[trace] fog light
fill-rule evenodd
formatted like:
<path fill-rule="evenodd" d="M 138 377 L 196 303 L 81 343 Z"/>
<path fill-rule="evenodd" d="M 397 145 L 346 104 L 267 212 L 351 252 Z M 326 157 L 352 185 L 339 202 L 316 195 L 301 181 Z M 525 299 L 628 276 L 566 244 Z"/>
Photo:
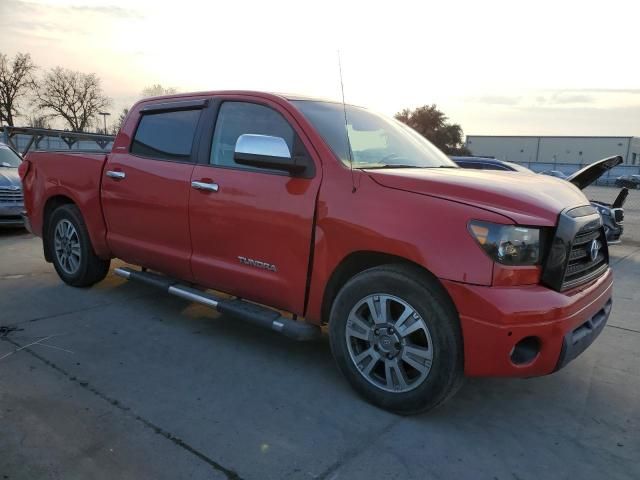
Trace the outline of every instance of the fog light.
<path fill-rule="evenodd" d="M 510 357 L 513 364 L 518 365 L 524 365 L 532 362 L 538 354 L 540 350 L 540 340 L 538 337 L 530 336 L 524 338 L 517 343 L 512 350 Z"/>

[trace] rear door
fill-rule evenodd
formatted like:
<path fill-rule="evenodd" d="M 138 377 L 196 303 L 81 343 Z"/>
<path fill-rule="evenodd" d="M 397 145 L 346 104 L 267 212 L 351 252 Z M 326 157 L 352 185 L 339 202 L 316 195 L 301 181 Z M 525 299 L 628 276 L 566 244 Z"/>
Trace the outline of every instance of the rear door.
<path fill-rule="evenodd" d="M 190 192 L 190 181 L 194 166 L 193 144 L 203 107 L 207 104 L 203 101 L 179 101 L 162 104 L 152 104 L 141 109 L 141 115 L 128 152 L 115 151 L 109 157 L 103 173 L 102 190 L 103 208 L 107 225 L 107 240 L 114 255 L 129 262 L 156 270 L 186 280 L 192 280 L 190 265 L 191 246 L 189 228 L 188 203 Z"/>
<path fill-rule="evenodd" d="M 190 223 L 193 251 L 191 264 L 195 282 L 245 298 L 297 313 L 303 313 L 311 249 L 315 204 L 321 178 L 320 162 L 294 118 L 283 106 L 268 100 L 258 100 L 253 97 L 218 97 L 210 111 L 214 130 L 203 143 L 201 162 L 193 170 L 192 181 L 216 186 L 215 190 L 193 189 L 190 200 Z M 283 138 L 292 154 L 302 156 L 310 161 L 310 167 L 303 176 L 293 176 L 284 172 L 237 164 L 234 160 L 234 148 L 238 137 L 243 134 L 258 134 Z"/>

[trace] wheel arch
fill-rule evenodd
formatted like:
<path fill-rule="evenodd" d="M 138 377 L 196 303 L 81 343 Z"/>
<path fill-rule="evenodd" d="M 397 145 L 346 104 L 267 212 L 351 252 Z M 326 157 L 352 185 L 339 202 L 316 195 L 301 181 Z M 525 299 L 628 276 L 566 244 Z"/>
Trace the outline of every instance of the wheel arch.
<path fill-rule="evenodd" d="M 60 206 L 70 204 L 77 206 L 76 202 L 68 196 L 63 194 L 57 194 L 48 198 L 44 206 L 43 211 L 42 235 L 43 243 L 44 257 L 47 262 L 52 262 L 52 253 L 49 247 L 49 242 L 47 242 L 50 219 L 51 214 Z"/>
<path fill-rule="evenodd" d="M 353 252 L 346 256 L 333 270 L 325 287 L 321 307 L 321 314 L 322 324 L 328 324 L 332 305 L 340 289 L 352 278 L 356 275 L 368 269 L 385 265 L 404 265 L 412 269 L 419 275 L 430 278 L 439 286 L 445 296 L 451 303 L 457 313 L 457 309 L 446 289 L 435 275 L 425 267 L 407 258 L 383 252 L 366 250 Z"/>

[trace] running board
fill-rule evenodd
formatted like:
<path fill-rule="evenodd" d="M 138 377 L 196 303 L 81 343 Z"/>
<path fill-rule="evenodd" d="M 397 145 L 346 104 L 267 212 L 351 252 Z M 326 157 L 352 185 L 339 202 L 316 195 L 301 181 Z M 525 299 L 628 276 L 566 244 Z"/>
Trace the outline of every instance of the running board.
<path fill-rule="evenodd" d="M 185 285 L 176 280 L 155 273 L 134 270 L 126 267 L 119 267 L 114 270 L 115 275 L 157 287 L 175 296 L 213 308 L 221 313 L 233 316 L 258 326 L 273 330 L 293 339 L 301 341 L 319 338 L 321 334 L 320 328 L 315 325 L 295 321 L 282 316 L 277 311 L 238 299 L 224 299 Z"/>

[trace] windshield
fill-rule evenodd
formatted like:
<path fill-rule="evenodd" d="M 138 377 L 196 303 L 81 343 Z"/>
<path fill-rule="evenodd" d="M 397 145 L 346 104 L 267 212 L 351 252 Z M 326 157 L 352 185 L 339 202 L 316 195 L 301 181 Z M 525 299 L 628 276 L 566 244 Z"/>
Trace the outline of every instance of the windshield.
<path fill-rule="evenodd" d="M 0 145 L 0 167 L 5 167 L 16 168 L 21 164 L 21 159 L 15 152 L 5 145 Z"/>
<path fill-rule="evenodd" d="M 298 100 L 292 101 L 318 131 L 336 155 L 345 165 L 349 166 L 349 144 L 352 152 L 354 168 L 436 168 L 440 167 L 457 168 L 456 164 L 425 138 L 401 122 L 378 115 L 360 107 L 346 105 L 346 134 L 345 130 L 345 113 L 343 104 L 317 101 Z"/>

